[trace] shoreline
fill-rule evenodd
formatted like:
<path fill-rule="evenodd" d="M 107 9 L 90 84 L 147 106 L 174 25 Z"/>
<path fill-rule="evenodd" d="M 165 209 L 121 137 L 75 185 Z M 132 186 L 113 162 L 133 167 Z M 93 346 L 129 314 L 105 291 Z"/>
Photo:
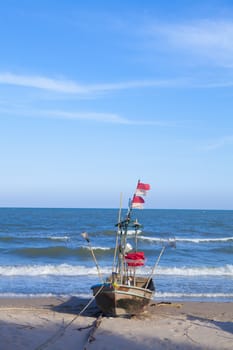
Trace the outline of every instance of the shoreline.
<path fill-rule="evenodd" d="M 67 298 L 59 297 L 6 298 L 0 297 L 0 324 L 1 344 L 5 350 L 10 350 L 14 348 L 18 350 L 49 350 L 76 349 L 116 350 L 122 348 L 138 350 L 142 348 L 146 350 L 181 349 L 193 350 L 206 349 L 218 350 L 223 349 L 228 350 L 232 349 L 233 337 L 233 302 L 188 302 L 184 301 L 174 302 L 152 301 L 143 314 L 129 318 L 115 318 L 100 316 L 100 312 L 94 303 L 79 317 L 79 314 L 85 307 L 90 299 L 74 297 Z"/>
<path fill-rule="evenodd" d="M 229 303 L 233 303 L 233 293 L 222 296 L 224 294 L 216 295 L 216 293 L 212 296 L 209 295 L 205 297 L 204 295 L 196 296 L 198 295 L 182 296 L 166 296 L 164 297 L 160 295 L 158 296 L 154 296 L 151 300 L 151 302 L 158 303 L 170 303 L 168 302 L 177 303 L 223 303 L 221 304 Z M 7 294 L 2 293 L 0 296 L 0 305 L 2 300 L 24 300 L 49 300 L 47 299 L 56 300 L 67 300 L 73 297 L 82 300 L 89 300 L 93 297 L 92 293 L 70 294 L 44 294 L 38 293 L 40 294 L 6 293 Z"/>

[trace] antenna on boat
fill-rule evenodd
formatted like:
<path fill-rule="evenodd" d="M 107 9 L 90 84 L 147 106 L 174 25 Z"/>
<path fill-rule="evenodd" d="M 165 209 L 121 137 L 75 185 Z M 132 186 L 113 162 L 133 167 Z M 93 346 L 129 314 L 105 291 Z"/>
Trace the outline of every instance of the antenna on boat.
<path fill-rule="evenodd" d="M 117 229 L 115 245 L 114 256 L 112 270 L 112 272 L 114 272 L 114 268 L 116 264 L 116 259 L 118 246 L 119 234 L 121 219 L 122 203 L 122 201 L 123 195 L 121 191 L 120 196 L 120 203 L 118 217 Z"/>
<path fill-rule="evenodd" d="M 168 239 L 168 244 L 163 246 L 159 255 L 154 265 L 154 267 L 153 267 L 150 275 L 145 286 L 145 288 L 147 288 L 153 275 L 154 275 L 154 272 L 159 263 L 160 260 L 165 250 L 165 249 L 167 246 L 176 247 L 176 243 L 174 239 Z"/>
<path fill-rule="evenodd" d="M 98 275 L 102 283 L 104 283 L 104 281 L 101 273 L 100 270 L 98 263 L 96 258 L 92 247 L 90 241 L 88 234 L 85 232 L 84 231 L 81 235 L 86 241 L 88 243 L 89 249 L 90 250 L 95 263 L 97 269 Z"/>
<path fill-rule="evenodd" d="M 133 224 L 133 226 L 135 230 L 135 249 L 137 253 L 138 238 L 139 229 L 142 225 L 139 223 L 137 219 L 136 219 Z"/>

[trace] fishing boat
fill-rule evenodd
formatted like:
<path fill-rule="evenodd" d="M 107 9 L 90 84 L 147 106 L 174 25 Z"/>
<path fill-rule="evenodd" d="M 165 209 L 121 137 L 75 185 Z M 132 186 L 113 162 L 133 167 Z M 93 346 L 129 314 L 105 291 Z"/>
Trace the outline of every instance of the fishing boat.
<path fill-rule="evenodd" d="M 128 209 L 126 215 L 122 220 L 121 215 L 122 211 L 120 206 L 116 234 L 115 251 L 113 261 L 112 274 L 104 280 L 93 251 L 91 247 L 90 240 L 87 233 L 82 234 L 88 243 L 91 252 L 96 265 L 101 283 L 91 286 L 97 305 L 104 314 L 110 316 L 126 316 L 135 315 L 142 312 L 152 299 L 155 289 L 154 283 L 152 278 L 155 269 L 164 251 L 165 247 L 164 245 L 149 276 L 143 275 L 137 273 L 138 267 L 142 268 L 145 263 L 145 256 L 144 252 L 138 250 L 138 236 L 141 226 L 137 220 L 133 219 L 133 209 L 143 209 L 144 197 L 150 189 L 150 185 L 143 183 L 139 180 L 132 198 L 129 201 Z M 128 235 L 128 231 L 134 229 L 135 241 L 134 247 L 127 242 Z"/>

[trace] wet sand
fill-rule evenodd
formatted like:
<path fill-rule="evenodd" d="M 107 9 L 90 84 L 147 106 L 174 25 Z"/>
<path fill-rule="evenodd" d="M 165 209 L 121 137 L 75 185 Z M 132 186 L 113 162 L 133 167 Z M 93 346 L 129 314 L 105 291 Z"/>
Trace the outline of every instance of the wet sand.
<path fill-rule="evenodd" d="M 197 350 L 201 349 L 222 350 L 233 349 L 233 303 L 187 302 L 172 303 L 152 302 L 143 314 L 129 318 L 112 318 L 102 316 L 95 305 L 91 304 L 83 314 L 79 315 L 80 311 L 87 305 L 88 300 L 73 297 L 69 299 L 57 298 L 0 298 L 0 350 L 16 350 L 41 350 L 45 349 L 50 350 L 82 350 L 86 349 L 101 350 L 123 350 L 176 349 Z"/>

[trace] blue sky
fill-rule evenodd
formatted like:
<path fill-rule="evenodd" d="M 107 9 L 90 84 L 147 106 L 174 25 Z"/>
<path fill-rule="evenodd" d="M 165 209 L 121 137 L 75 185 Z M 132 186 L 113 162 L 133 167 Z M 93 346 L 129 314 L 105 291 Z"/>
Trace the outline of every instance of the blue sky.
<path fill-rule="evenodd" d="M 0 132 L 1 167 L 0 176 L 0 207 L 118 207 L 121 191 L 126 204 L 138 180 L 151 184 L 151 190 L 147 197 L 146 208 L 232 209 L 233 187 L 232 177 L 233 169 L 233 2 L 224 0 L 168 1 L 80 1 L 70 0 L 10 1 L 0 3 Z"/>

